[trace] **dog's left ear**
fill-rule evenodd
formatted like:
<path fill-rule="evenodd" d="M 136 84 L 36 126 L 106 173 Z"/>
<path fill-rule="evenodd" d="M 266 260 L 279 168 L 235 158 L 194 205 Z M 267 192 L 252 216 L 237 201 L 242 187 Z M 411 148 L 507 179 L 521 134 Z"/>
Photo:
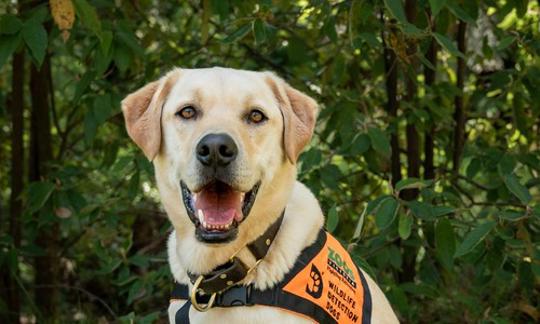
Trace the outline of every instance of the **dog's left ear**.
<path fill-rule="evenodd" d="M 173 71 L 156 81 L 151 82 L 138 90 L 130 94 L 123 100 L 121 104 L 127 131 L 132 140 L 141 148 L 147 158 L 152 161 L 159 152 L 161 144 L 161 114 L 164 103 L 172 87 L 178 76 L 178 71 Z"/>
<path fill-rule="evenodd" d="M 268 72 L 266 76 L 266 82 L 270 85 L 279 104 L 283 118 L 284 124 L 283 142 L 286 154 L 291 163 L 295 164 L 300 154 L 304 148 L 309 142 L 313 134 L 318 111 L 318 104 L 314 99 L 292 87 L 280 78 L 276 76 L 272 73 Z"/>

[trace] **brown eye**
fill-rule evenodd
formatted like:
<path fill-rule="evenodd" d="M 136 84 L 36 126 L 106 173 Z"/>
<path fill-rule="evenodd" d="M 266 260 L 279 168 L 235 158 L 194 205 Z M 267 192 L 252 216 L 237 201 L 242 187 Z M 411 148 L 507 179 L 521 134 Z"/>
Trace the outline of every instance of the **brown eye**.
<path fill-rule="evenodd" d="M 251 111 L 248 116 L 248 121 L 251 123 L 258 124 L 263 122 L 268 119 L 267 118 L 260 110 L 255 109 Z"/>
<path fill-rule="evenodd" d="M 196 115 L 196 111 L 194 107 L 192 106 L 186 106 L 176 113 L 176 115 L 184 119 L 191 119 L 195 117 Z"/>

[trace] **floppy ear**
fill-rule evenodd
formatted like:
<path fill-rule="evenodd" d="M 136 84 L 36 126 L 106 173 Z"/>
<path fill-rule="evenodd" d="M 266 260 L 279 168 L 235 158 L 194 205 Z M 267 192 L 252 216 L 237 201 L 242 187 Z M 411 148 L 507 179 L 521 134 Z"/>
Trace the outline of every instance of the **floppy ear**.
<path fill-rule="evenodd" d="M 315 100 L 303 93 L 295 89 L 282 80 L 271 73 L 268 73 L 266 80 L 272 89 L 278 101 L 281 111 L 284 123 L 283 142 L 286 154 L 291 163 L 295 164 L 304 147 L 308 144 L 313 134 L 318 110 L 318 106 Z"/>
<path fill-rule="evenodd" d="M 152 161 L 159 152 L 161 144 L 161 114 L 164 103 L 173 85 L 177 78 L 177 73 L 173 71 L 160 79 L 150 83 L 130 94 L 123 100 L 121 104 L 127 131 L 132 140 L 141 148 L 147 158 Z"/>

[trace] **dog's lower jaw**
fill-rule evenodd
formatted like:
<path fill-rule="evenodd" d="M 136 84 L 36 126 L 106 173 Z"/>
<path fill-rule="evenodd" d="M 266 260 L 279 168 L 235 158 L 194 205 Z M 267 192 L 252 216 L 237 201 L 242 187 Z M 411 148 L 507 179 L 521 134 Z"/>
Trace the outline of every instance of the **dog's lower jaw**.
<path fill-rule="evenodd" d="M 238 227 L 235 227 L 225 232 L 208 232 L 201 228 L 197 226 L 195 229 L 195 236 L 200 242 L 208 244 L 225 244 L 235 240 L 238 235 Z"/>

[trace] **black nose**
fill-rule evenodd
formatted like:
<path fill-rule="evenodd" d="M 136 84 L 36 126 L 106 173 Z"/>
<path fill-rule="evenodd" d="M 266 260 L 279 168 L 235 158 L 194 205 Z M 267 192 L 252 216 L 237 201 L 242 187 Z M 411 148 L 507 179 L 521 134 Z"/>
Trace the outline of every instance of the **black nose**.
<path fill-rule="evenodd" d="M 233 139 L 229 135 L 223 134 L 208 134 L 201 139 L 196 148 L 197 159 L 205 166 L 225 166 L 231 163 L 236 158 L 238 151 L 238 149 Z"/>

